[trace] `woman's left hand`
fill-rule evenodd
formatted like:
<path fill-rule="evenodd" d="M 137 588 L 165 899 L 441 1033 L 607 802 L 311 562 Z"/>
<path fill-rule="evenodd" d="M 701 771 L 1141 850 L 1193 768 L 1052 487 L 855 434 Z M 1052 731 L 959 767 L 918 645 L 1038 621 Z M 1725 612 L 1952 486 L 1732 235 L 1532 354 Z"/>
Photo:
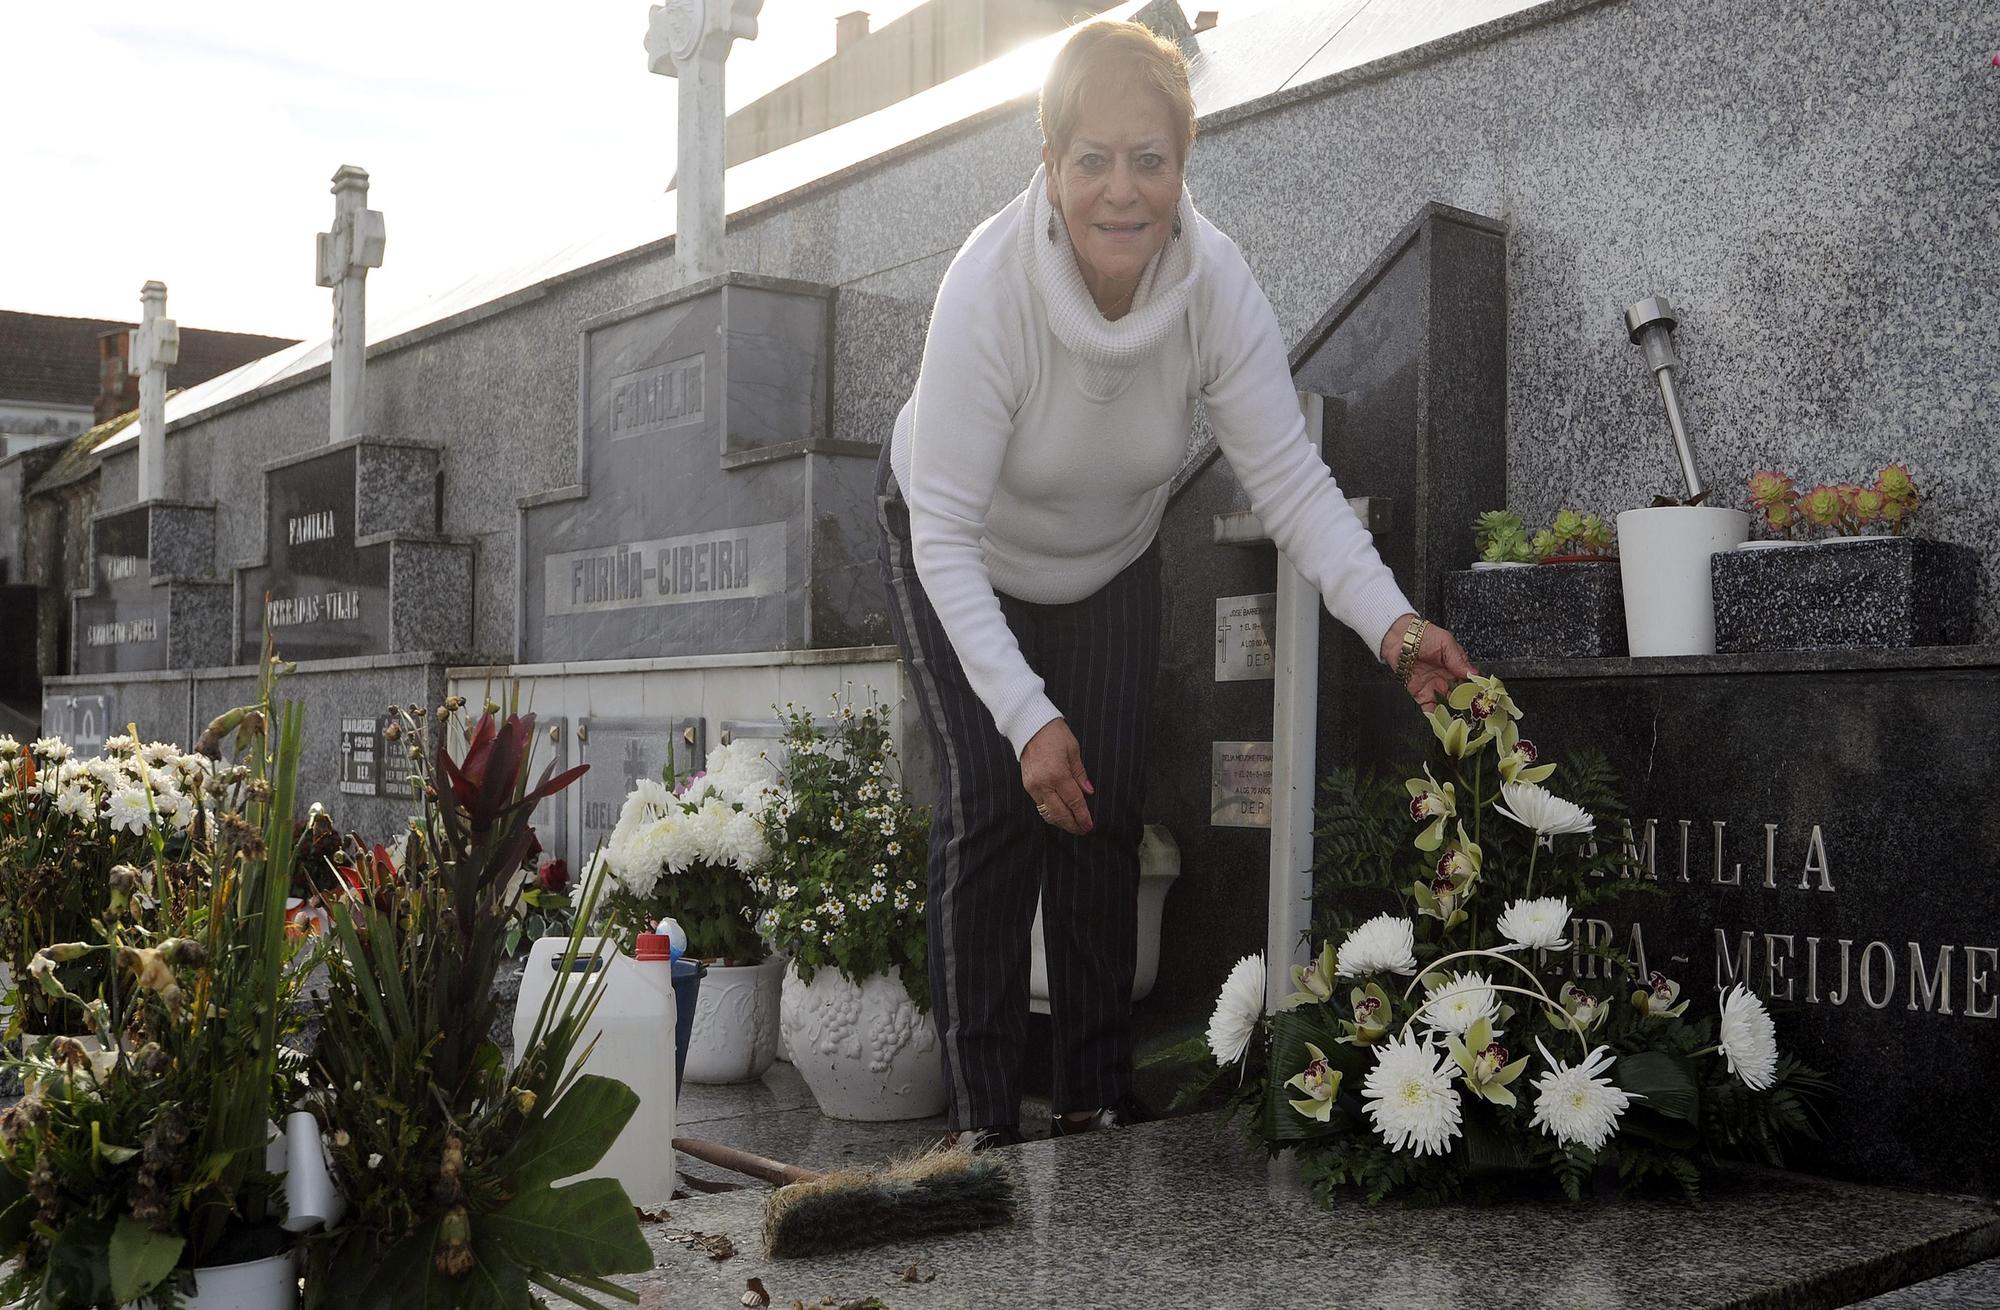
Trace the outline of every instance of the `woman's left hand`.
<path fill-rule="evenodd" d="M 1479 674 L 1450 631 L 1432 623 L 1427 626 L 1420 640 L 1418 653 L 1405 684 L 1406 688 L 1424 711 L 1428 714 L 1456 683 Z M 1400 656 L 1404 635 L 1418 616 L 1408 613 L 1393 622 L 1384 638 L 1380 654 L 1384 663 L 1393 671 Z"/>

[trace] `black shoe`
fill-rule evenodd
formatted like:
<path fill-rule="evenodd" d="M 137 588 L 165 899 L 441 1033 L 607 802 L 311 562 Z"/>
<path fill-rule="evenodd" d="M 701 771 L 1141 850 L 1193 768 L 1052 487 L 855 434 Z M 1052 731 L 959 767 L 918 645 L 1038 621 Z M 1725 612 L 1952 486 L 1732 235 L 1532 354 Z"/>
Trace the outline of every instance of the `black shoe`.
<path fill-rule="evenodd" d="M 1025 1140 L 1021 1132 L 1013 1125 L 998 1125 L 976 1129 L 948 1131 L 938 1144 L 936 1150 L 964 1150 L 977 1153 L 1003 1146 L 1019 1145 Z"/>
<path fill-rule="evenodd" d="M 1054 1115 L 1051 1121 L 1051 1137 L 1071 1136 L 1104 1128 L 1122 1128 L 1153 1121 L 1158 1117 L 1134 1096 L 1127 1095 L 1114 1105 L 1101 1108 L 1088 1118 L 1080 1121 L 1072 1121 L 1065 1115 Z"/>

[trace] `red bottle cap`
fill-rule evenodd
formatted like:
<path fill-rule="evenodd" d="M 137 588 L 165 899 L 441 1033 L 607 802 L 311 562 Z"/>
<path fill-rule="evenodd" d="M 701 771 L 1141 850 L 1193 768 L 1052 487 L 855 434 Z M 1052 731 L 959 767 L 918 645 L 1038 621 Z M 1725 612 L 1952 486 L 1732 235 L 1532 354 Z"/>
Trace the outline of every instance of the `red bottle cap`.
<path fill-rule="evenodd" d="M 635 958 L 640 961 L 669 961 L 671 957 L 670 938 L 665 934 L 641 933 L 636 936 Z"/>

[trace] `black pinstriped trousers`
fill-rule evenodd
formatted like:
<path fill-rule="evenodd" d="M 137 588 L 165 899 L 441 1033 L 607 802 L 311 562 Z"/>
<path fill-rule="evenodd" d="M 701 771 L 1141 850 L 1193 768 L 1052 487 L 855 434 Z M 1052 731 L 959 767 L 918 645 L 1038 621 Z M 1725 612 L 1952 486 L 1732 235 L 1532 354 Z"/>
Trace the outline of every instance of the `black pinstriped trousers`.
<path fill-rule="evenodd" d="M 1056 1114 L 1111 1106 L 1131 1094 L 1133 1046 L 1129 1007 L 1136 957 L 1138 858 L 1149 722 L 1159 660 L 1161 601 L 1157 543 L 1094 595 L 1073 604 L 1040 605 L 999 594 L 1003 616 L 1076 738 L 1095 794 L 1088 799 L 1095 827 L 1087 836 L 1073 837 L 1041 819 L 1022 784 L 1018 757 L 971 686 L 915 572 L 907 509 L 896 486 L 885 446 L 876 483 L 882 559 L 892 626 L 931 741 L 938 774 L 928 860 L 927 922 L 932 993 L 950 1094 L 949 1128 L 958 1130 L 1016 1124 L 1027 1026 L 1031 929 L 1038 892 L 1042 898 L 1054 1046 L 1052 1107 Z"/>

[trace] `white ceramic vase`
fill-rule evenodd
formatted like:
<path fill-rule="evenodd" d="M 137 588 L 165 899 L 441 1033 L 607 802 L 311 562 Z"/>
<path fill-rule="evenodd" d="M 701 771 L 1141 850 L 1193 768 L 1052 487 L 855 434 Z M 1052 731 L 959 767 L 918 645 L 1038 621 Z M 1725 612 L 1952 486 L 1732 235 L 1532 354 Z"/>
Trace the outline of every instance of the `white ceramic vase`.
<path fill-rule="evenodd" d="M 780 998 L 788 959 L 778 954 L 755 966 L 709 966 L 700 988 L 683 1074 L 684 1081 L 700 1084 L 732 1084 L 756 1080 L 772 1065 L 777 1054 Z"/>
<path fill-rule="evenodd" d="M 1732 550 L 1747 538 L 1751 519 L 1744 511 L 1702 506 L 1675 506 L 1624 511 L 1616 517 L 1629 652 L 1633 656 L 1712 654 L 1715 650 L 1714 619 L 1710 559 L 1715 552 Z"/>
<path fill-rule="evenodd" d="M 293 1310 L 299 1303 L 299 1284 L 295 1250 L 243 1263 L 195 1268 L 196 1291 L 182 1302 L 187 1310 Z M 158 1302 L 149 1300 L 142 1303 L 145 1310 L 154 1310 Z"/>
<path fill-rule="evenodd" d="M 825 1116 L 843 1120 L 882 1121 L 930 1117 L 944 1112 L 947 1094 L 937 1030 L 930 1015 L 918 1013 L 897 971 L 871 977 L 857 986 L 829 967 L 818 970 L 810 984 L 801 981 L 793 967 L 786 967 L 780 1005 L 780 1023 L 794 1063 Z"/>

